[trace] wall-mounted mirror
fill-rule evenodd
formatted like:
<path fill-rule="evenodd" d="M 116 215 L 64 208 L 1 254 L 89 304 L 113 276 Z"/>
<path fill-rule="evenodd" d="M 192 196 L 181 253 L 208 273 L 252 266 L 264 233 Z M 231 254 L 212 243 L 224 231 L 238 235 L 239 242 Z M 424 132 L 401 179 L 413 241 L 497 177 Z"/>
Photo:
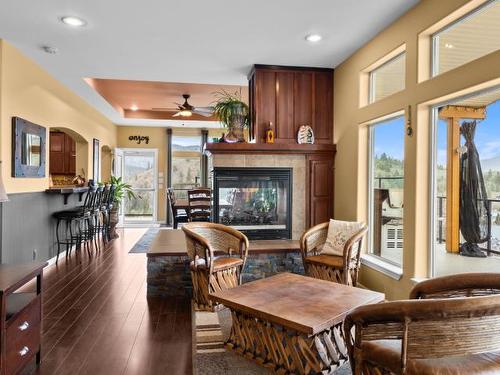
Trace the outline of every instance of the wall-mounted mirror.
<path fill-rule="evenodd" d="M 40 126 L 18 117 L 12 117 L 12 177 L 45 177 L 46 131 L 45 127 Z"/>

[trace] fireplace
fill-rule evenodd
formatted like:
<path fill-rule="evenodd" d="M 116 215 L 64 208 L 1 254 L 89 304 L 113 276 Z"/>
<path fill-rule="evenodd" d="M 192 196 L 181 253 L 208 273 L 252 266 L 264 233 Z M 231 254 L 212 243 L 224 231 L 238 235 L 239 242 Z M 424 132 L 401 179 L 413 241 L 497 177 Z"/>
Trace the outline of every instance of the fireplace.
<path fill-rule="evenodd" d="M 292 168 L 250 168 L 214 167 L 213 171 L 214 211 L 214 221 L 230 226 L 245 233 L 251 239 L 290 239 L 292 232 Z"/>

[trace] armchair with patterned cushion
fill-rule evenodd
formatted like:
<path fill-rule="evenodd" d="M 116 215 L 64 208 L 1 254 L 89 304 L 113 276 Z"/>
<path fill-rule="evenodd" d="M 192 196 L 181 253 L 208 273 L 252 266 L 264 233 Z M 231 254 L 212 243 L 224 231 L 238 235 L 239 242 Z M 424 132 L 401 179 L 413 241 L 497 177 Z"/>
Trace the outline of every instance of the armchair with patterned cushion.
<path fill-rule="evenodd" d="M 190 266 L 193 288 L 193 299 L 195 310 L 216 311 L 221 306 L 214 303 L 210 298 L 210 294 L 214 292 L 235 287 L 241 284 L 241 273 L 246 261 L 249 246 L 249 242 L 246 236 L 233 228 L 221 224 L 200 222 L 187 224 L 182 227 L 186 237 L 187 251 L 191 261 Z"/>
<path fill-rule="evenodd" d="M 357 285 L 362 243 L 362 241 L 368 229 L 364 223 L 356 222 L 349 222 L 334 220 L 330 220 L 330 222 L 321 223 L 309 229 L 302 236 L 300 242 L 301 252 L 306 275 L 316 278 L 352 286 Z"/>
<path fill-rule="evenodd" d="M 500 283 L 500 274 L 464 274 L 435 278 L 418 284 L 410 293 L 410 300 L 383 303 L 363 306 L 356 309 L 346 317 L 344 331 L 349 352 L 351 366 L 354 375 L 389 374 L 405 374 L 409 375 L 424 374 L 500 374 Z"/>

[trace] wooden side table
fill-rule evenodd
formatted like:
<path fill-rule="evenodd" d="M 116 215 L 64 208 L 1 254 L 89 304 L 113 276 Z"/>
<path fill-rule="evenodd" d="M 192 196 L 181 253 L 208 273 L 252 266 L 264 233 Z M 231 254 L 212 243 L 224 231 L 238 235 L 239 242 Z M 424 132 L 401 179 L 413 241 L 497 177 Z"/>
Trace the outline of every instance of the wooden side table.
<path fill-rule="evenodd" d="M 13 375 L 17 373 L 36 356 L 36 363 L 39 364 L 41 359 L 40 343 L 41 337 L 42 303 L 42 281 L 43 269 L 48 263 L 35 262 L 21 265 L 0 265 L 0 297 L 1 301 L 0 312 L 0 375 Z M 24 286 L 34 279 L 36 277 L 36 292 L 18 291 Z"/>

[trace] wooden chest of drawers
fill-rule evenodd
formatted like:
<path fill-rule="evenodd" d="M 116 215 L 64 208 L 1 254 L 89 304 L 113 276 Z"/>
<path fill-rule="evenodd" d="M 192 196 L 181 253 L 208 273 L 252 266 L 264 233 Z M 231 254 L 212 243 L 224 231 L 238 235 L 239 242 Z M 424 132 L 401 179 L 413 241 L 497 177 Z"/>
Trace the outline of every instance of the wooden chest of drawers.
<path fill-rule="evenodd" d="M 41 290 L 42 274 L 45 263 L 32 263 L 23 265 L 0 265 L 0 289 L 2 304 L 0 326 L 0 375 L 14 375 L 20 372 L 35 356 L 36 364 L 40 364 L 41 316 L 42 297 Z M 24 291 L 28 288 L 27 284 L 36 277 L 36 292 Z"/>

